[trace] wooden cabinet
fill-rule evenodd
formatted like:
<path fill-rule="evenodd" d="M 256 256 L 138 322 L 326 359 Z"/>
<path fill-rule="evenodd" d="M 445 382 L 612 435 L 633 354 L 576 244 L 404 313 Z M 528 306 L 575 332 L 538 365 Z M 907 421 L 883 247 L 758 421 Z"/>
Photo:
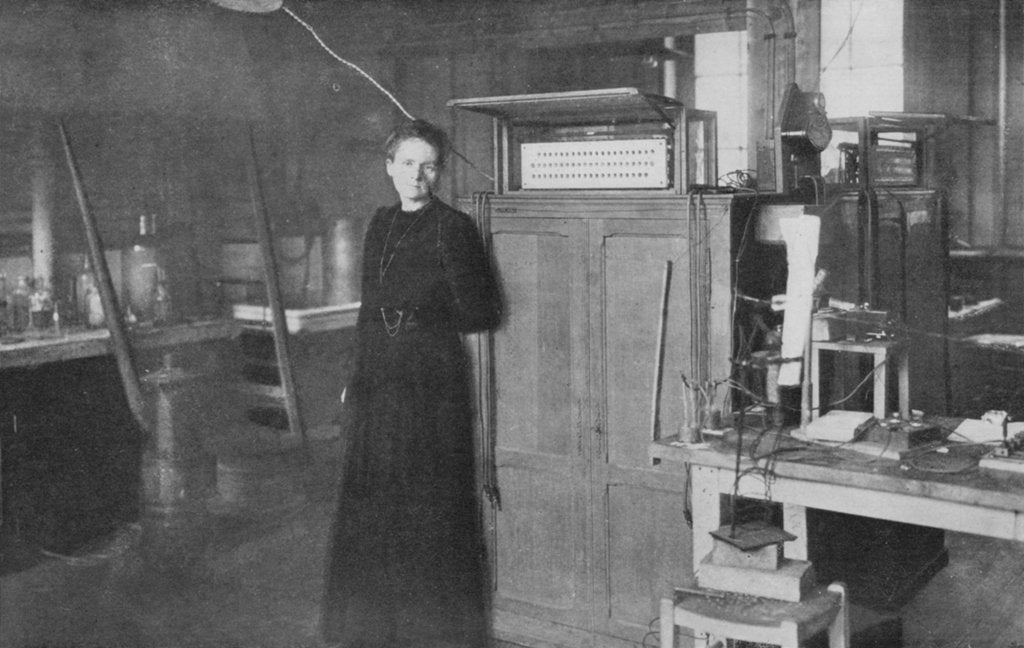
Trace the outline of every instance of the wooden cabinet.
<path fill-rule="evenodd" d="M 657 614 L 657 601 L 674 587 L 692 583 L 690 531 L 686 522 L 686 477 L 651 470 L 647 454 L 652 425 L 656 363 L 667 262 L 671 265 L 664 333 L 664 357 L 658 437 L 677 434 L 682 415 L 682 375 L 695 376 L 702 361 L 714 380 L 730 375 L 731 329 L 730 196 L 709 196 L 704 198 L 556 193 L 522 194 L 492 196 L 482 219 L 504 293 L 507 318 L 492 336 L 491 362 L 481 394 L 487 437 L 492 440 L 501 505 L 486 510 L 497 638 L 533 645 L 582 646 L 640 644 Z"/>

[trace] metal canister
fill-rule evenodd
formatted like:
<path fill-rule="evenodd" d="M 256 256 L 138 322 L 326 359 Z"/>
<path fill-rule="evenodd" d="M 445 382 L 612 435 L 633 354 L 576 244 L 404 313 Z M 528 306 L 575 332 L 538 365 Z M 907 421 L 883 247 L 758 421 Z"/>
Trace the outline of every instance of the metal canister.
<path fill-rule="evenodd" d="M 169 514 L 204 510 L 208 499 L 216 492 L 216 459 L 204 446 L 205 417 L 200 399 L 206 375 L 174 366 L 173 356 L 168 354 L 161 369 L 147 374 L 141 379 L 146 396 L 147 416 L 150 423 L 151 435 L 143 454 L 142 496 L 144 510 L 148 513 Z"/>

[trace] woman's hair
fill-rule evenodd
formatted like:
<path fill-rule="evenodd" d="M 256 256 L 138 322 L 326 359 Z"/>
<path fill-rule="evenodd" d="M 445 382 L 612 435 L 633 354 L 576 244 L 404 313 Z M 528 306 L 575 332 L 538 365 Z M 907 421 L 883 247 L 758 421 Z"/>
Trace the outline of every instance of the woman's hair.
<path fill-rule="evenodd" d="M 444 130 L 425 120 L 419 119 L 414 120 L 404 121 L 393 130 L 385 142 L 385 150 L 386 158 L 393 161 L 395 153 L 401 143 L 410 139 L 421 139 L 433 147 L 438 153 L 437 165 L 442 168 L 446 163 L 450 147 L 450 143 L 447 135 Z"/>

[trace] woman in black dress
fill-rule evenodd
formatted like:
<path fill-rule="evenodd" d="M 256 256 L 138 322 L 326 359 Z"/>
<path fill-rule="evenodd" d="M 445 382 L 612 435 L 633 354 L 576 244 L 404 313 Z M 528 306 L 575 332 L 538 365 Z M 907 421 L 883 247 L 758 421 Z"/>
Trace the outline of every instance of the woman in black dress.
<path fill-rule="evenodd" d="M 468 362 L 459 333 L 486 330 L 498 324 L 501 303 L 478 230 L 471 219 L 440 201 L 433 193 L 449 149 L 444 131 L 417 119 L 399 126 L 386 143 L 386 166 L 401 203 L 378 210 L 369 225 L 364 245 L 361 308 L 358 317 L 356 367 L 346 394 L 342 485 L 329 559 L 322 622 L 323 639 L 346 648 L 392 646 L 483 648 L 487 641 L 484 550 L 475 478 Z"/>

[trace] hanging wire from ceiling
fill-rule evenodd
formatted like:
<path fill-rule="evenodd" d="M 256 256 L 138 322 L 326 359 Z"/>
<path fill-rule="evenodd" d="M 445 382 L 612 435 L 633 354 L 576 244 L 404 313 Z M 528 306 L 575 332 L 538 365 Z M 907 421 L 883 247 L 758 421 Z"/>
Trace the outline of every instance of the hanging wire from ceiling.
<path fill-rule="evenodd" d="M 411 121 L 416 119 L 402 104 L 396 97 L 359 66 L 341 57 L 326 44 L 313 27 L 299 17 L 286 6 L 282 5 L 281 10 L 283 11 L 311 34 L 315 40 L 331 57 L 352 69 L 369 81 L 373 86 L 381 92 Z M 450 152 L 463 161 L 472 169 L 493 183 L 495 178 L 482 170 L 455 148 L 451 147 Z"/>
<path fill-rule="evenodd" d="M 848 44 L 857 25 L 861 12 L 864 7 L 863 0 L 858 5 L 855 13 L 851 18 L 847 32 L 831 57 L 827 63 L 820 68 L 820 74 L 824 74 Z"/>
<path fill-rule="evenodd" d="M 337 54 L 326 44 L 313 27 L 299 17 L 286 6 L 280 6 L 283 11 L 311 34 L 317 43 L 332 57 L 336 60 L 354 70 L 370 82 L 376 88 L 386 96 L 410 121 L 416 118 L 401 104 L 395 96 L 378 82 L 358 65 L 347 60 Z"/>

